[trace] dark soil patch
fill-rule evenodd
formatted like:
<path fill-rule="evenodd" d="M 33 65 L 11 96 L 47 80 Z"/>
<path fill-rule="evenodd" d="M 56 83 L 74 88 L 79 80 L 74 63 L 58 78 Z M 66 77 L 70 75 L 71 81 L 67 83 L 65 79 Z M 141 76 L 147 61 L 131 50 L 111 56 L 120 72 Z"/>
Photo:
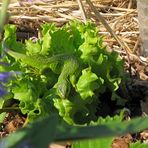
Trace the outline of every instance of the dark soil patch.
<path fill-rule="evenodd" d="M 9 112 L 11 113 L 7 113 L 7 114 L 2 124 L 1 123 L 1 127 L 0 134 L 1 138 L 6 136 L 11 133 L 16 131 L 18 129 L 22 127 L 23 127 L 24 124 L 26 119 L 25 117 L 17 112 Z"/>

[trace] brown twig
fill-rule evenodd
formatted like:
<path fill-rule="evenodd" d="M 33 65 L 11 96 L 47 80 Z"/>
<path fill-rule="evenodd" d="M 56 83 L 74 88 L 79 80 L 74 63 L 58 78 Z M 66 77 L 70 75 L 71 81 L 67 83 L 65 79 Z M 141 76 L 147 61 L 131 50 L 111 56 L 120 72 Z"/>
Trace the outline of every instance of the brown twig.
<path fill-rule="evenodd" d="M 128 9 L 130 9 L 132 6 L 133 0 L 130 0 L 128 5 Z"/>
<path fill-rule="evenodd" d="M 139 36 L 138 38 L 133 49 L 133 53 L 135 53 L 140 41 Z"/>
<path fill-rule="evenodd" d="M 80 10 L 82 14 L 83 21 L 86 23 L 87 19 L 87 16 L 83 5 L 81 0 L 77 0 Z"/>

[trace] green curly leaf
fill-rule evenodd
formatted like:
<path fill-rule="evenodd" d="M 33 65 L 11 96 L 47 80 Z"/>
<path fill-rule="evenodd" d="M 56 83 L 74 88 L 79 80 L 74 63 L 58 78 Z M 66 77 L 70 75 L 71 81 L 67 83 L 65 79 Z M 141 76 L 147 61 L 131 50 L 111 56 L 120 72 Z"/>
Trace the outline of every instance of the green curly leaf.
<path fill-rule="evenodd" d="M 98 89 L 99 91 L 99 88 L 103 85 L 104 81 L 101 77 L 99 78 L 96 74 L 92 72 L 90 68 L 89 68 L 82 70 L 82 75 L 80 76 L 78 81 L 76 85 L 77 89 L 77 92 L 80 93 L 81 98 L 85 100 L 86 99 L 90 97 L 93 97 L 95 95 L 94 91 Z"/>

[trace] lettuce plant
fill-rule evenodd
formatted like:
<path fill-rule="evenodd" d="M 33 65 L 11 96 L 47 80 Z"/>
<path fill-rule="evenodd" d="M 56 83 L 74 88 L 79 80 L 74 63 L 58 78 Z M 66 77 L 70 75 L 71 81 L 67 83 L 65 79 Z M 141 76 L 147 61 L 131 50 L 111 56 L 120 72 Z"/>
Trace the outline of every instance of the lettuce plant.
<path fill-rule="evenodd" d="M 98 28 L 93 24 L 89 22 L 86 24 L 74 21 L 62 27 L 57 27 L 53 24 L 43 24 L 41 27 L 41 36 L 35 41 L 31 40 L 26 40 L 24 44 L 17 41 L 15 31 L 16 33 L 16 27 L 13 25 L 7 25 L 5 28 L 4 39 L 6 40 L 6 44 L 10 50 L 30 56 L 53 57 L 60 54 L 71 55 L 77 58 L 80 66 L 77 72 L 67 77 L 68 87 L 70 88 L 69 91 L 64 99 L 57 93 L 57 89 L 56 85 L 59 79 L 63 66 L 62 62 L 55 61 L 46 68 L 41 71 L 38 69 L 30 66 L 26 64 L 22 61 L 12 57 L 8 54 L 4 57 L 3 57 L 1 61 L 6 63 L 11 64 L 11 67 L 5 67 L 2 65 L 0 65 L 0 72 L 16 71 L 20 71 L 22 73 L 17 79 L 10 82 L 12 86 L 10 91 L 15 99 L 19 100 L 20 102 L 19 106 L 23 114 L 27 114 L 28 119 L 31 123 L 34 119 L 43 118 L 53 113 L 58 113 L 64 120 L 70 124 L 83 124 L 88 123 L 93 120 L 97 120 L 98 117 L 96 115 L 98 105 L 101 103 L 100 96 L 108 90 L 114 94 L 115 94 L 118 89 L 123 77 L 123 61 L 119 57 L 117 53 L 113 51 L 111 52 L 108 51 L 106 46 L 103 45 L 103 38 L 98 35 Z M 5 53 L 5 50 L 3 46 L 1 46 L 1 53 Z M 72 64 L 70 69 L 73 69 Z"/>

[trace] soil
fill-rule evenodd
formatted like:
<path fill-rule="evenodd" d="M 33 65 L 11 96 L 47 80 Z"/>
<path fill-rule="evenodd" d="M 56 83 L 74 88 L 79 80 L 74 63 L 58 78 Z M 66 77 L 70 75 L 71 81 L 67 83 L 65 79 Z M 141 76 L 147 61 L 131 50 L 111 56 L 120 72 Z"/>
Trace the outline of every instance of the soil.
<path fill-rule="evenodd" d="M 7 113 L 7 114 L 2 124 L 1 123 L 1 127 L 0 134 L 1 138 L 6 136 L 11 133 L 16 131 L 18 129 L 22 127 L 23 127 L 24 124 L 26 119 L 25 118 L 25 117 L 17 112 L 11 112 Z"/>

